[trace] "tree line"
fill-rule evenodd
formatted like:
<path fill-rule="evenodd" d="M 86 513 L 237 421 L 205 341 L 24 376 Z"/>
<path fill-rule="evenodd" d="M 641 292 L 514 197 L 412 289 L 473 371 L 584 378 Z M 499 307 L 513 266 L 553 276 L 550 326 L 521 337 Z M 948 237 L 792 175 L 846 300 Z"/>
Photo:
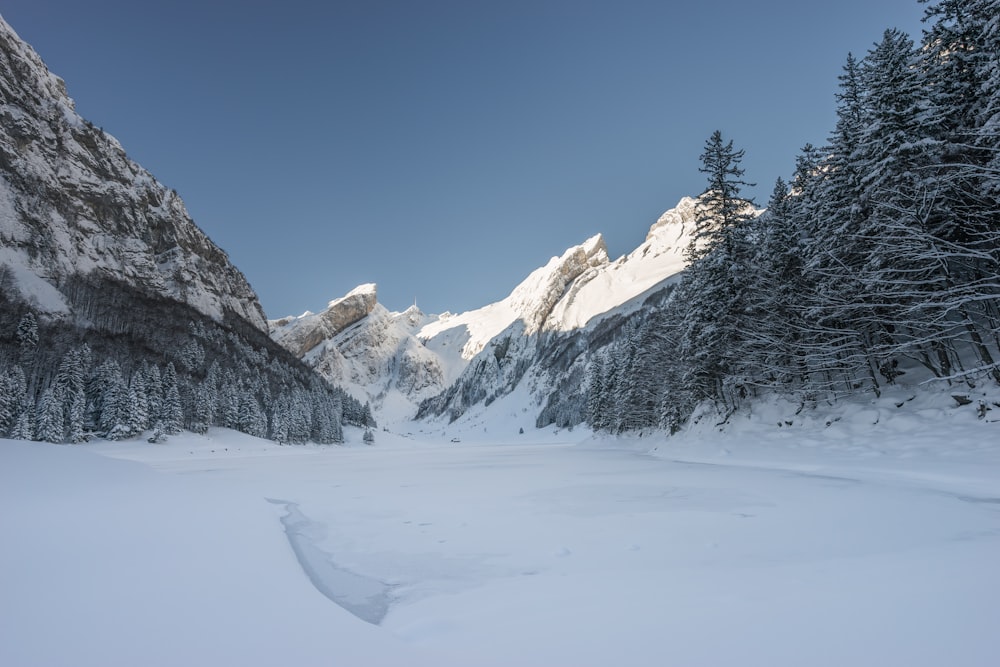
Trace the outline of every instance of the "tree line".
<path fill-rule="evenodd" d="M 889 29 L 861 60 L 848 56 L 838 85 L 836 125 L 825 147 L 804 146 L 789 184 L 779 178 L 763 214 L 744 193 L 743 153 L 717 131 L 707 141 L 700 162 L 709 184 L 699 201 L 685 276 L 662 306 L 625 325 L 614 343 L 591 353 L 587 381 L 587 422 L 595 429 L 617 432 L 652 427 L 677 430 L 700 404 L 711 403 L 725 416 L 766 392 L 792 396 L 805 406 L 859 392 L 879 393 L 909 371 L 948 383 L 1000 382 L 1000 65 L 1000 25 L 996 0 L 942 0 L 925 8 L 925 28 L 919 45 L 901 31 Z"/>
<path fill-rule="evenodd" d="M 185 430 L 203 434 L 211 425 L 230 428 L 256 436 L 289 443 L 342 443 L 344 423 L 369 428 L 376 425 L 369 407 L 312 373 L 304 373 L 270 354 L 266 348 L 256 348 L 236 333 L 202 321 L 190 321 L 187 334 L 157 363 L 150 354 L 96 354 L 83 337 L 54 322 L 42 327 L 33 312 L 28 309 L 17 323 L 12 345 L 5 346 L 0 358 L 0 436 L 26 440 L 78 443 L 97 436 L 112 440 L 129 439 L 151 431 L 150 441 L 157 442 Z"/>

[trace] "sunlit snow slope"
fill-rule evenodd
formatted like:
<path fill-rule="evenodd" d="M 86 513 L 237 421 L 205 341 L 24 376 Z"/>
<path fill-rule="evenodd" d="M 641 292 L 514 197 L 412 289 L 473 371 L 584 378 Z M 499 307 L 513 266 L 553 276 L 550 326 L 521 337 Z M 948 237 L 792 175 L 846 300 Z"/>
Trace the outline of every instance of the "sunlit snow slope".
<path fill-rule="evenodd" d="M 651 226 L 645 242 L 632 252 L 611 262 L 602 235 L 597 235 L 555 257 L 529 275 L 505 299 L 459 314 L 425 315 L 414 306 L 402 313 L 390 313 L 377 303 L 375 285 L 363 285 L 333 301 L 322 311 L 270 321 L 272 337 L 333 381 L 352 389 L 358 398 L 370 400 L 383 422 L 412 418 L 420 402 L 441 394 L 464 378 L 473 360 L 502 344 L 504 351 L 528 356 L 533 363 L 538 341 L 556 335 L 567 335 L 596 324 L 606 316 L 627 313 L 642 306 L 644 296 L 667 283 L 684 268 L 683 251 L 688 245 L 693 225 L 695 200 L 686 197 Z"/>

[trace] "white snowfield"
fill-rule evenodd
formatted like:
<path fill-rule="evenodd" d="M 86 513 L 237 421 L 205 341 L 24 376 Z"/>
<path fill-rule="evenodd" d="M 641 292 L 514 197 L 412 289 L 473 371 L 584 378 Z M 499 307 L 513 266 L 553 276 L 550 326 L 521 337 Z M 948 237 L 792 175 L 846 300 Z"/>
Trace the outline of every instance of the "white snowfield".
<path fill-rule="evenodd" d="M 584 430 L 519 434 L 499 421 L 463 431 L 406 434 L 377 433 L 374 447 L 361 446 L 360 432 L 345 447 L 279 446 L 222 429 L 153 446 L 143 441 L 69 446 L 0 441 L 0 666 L 311 665 L 537 665 L 996 666 L 1000 648 L 1000 438 L 999 407 L 979 421 L 972 406 L 957 407 L 947 394 L 901 395 L 831 408 L 821 417 L 796 417 L 794 407 L 774 403 L 735 419 L 724 434 L 705 421 L 676 437 L 592 438 Z"/>

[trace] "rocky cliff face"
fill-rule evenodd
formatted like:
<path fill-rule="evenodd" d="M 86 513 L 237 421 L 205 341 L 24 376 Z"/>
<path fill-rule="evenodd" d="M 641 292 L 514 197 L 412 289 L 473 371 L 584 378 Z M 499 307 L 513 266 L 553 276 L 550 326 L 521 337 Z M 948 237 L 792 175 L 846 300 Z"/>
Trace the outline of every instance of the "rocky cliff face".
<path fill-rule="evenodd" d="M 155 180 L 148 172 L 129 159 L 117 140 L 78 116 L 62 80 L 49 72 L 37 54 L 0 18 L 0 267 L 5 271 L 4 289 L 15 293 L 8 296 L 26 301 L 36 310 L 56 317 L 74 314 L 67 286 L 83 276 L 92 284 L 114 281 L 149 296 L 177 300 L 218 321 L 233 315 L 266 332 L 266 322 L 259 301 L 242 273 L 231 264 L 226 254 L 195 226 L 178 195 Z"/>
<path fill-rule="evenodd" d="M 356 288 L 343 297 L 331 301 L 325 310 L 317 314 L 308 312 L 298 317 L 288 317 L 269 322 L 270 331 L 273 338 L 298 357 L 303 357 L 321 343 L 332 338 L 348 327 L 370 314 L 377 302 L 377 290 L 375 284 L 365 284 Z"/>
<path fill-rule="evenodd" d="M 270 321 L 272 337 L 330 381 L 347 388 L 357 399 L 371 403 L 381 423 L 399 421 L 412 417 L 420 400 L 440 392 L 445 387 L 445 374 L 441 359 L 416 338 L 415 333 L 431 319 L 414 306 L 401 313 L 392 313 L 378 303 L 376 285 L 360 285 L 343 297 L 331 301 L 322 312 Z"/>

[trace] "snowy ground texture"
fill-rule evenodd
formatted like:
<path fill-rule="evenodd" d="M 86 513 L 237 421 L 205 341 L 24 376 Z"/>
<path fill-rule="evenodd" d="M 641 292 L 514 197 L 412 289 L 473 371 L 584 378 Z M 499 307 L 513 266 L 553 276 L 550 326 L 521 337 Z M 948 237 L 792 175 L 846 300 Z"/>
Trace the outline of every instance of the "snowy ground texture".
<path fill-rule="evenodd" d="M 946 395 L 897 396 L 846 405 L 800 421 L 792 406 L 775 404 L 735 419 L 724 434 L 705 420 L 677 438 L 652 435 L 624 440 L 596 439 L 581 431 L 501 436 L 501 422 L 464 432 L 404 435 L 379 432 L 373 448 L 355 442 L 343 447 L 282 447 L 228 431 L 174 437 L 161 446 L 142 441 L 68 446 L 0 441 L 0 665 L 34 665 L 540 665 L 983 665 L 1000 665 L 1000 427 L 1000 407 L 978 420 L 973 405 L 960 408 Z"/>

